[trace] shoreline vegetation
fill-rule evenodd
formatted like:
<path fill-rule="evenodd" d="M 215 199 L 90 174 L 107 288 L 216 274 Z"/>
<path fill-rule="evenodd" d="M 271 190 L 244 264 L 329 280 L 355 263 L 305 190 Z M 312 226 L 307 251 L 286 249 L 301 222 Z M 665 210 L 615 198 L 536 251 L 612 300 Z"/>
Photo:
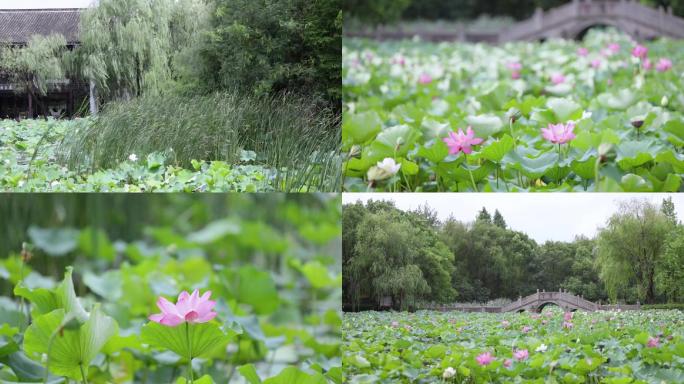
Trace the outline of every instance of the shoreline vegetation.
<path fill-rule="evenodd" d="M 82 101 L 79 116 L 91 115 L 77 123 L 45 122 L 49 126 L 64 124 L 70 128 L 46 134 L 29 154 L 23 151 L 35 134 L 21 131 L 24 126 L 7 120 L 0 122 L 0 150 L 9 161 L 0 166 L 0 190 L 51 191 L 54 183 L 72 185 L 60 190 L 101 191 L 119 190 L 138 191 L 171 190 L 194 191 L 341 191 L 340 120 L 340 72 L 341 14 L 339 0 L 309 1 L 184 0 L 132 1 L 103 0 L 81 13 L 80 42 L 69 51 L 62 36 L 33 36 L 25 47 L 3 45 L 0 51 L 0 69 L 10 74 L 10 82 L 16 91 L 34 95 L 35 100 L 46 95 L 55 79 L 69 78 L 90 84 L 90 98 Z M 215 165 L 215 181 L 177 185 L 163 174 L 160 185 L 137 180 L 151 175 L 120 176 L 129 158 L 146 159 L 153 157 L 153 170 L 176 166 L 170 173 L 202 177 Z M 255 179 L 237 186 L 230 179 L 223 183 L 221 174 L 230 178 Z M 109 180 L 102 187 L 87 181 L 92 175 Z M 23 157 L 35 158 L 30 169 L 21 164 Z M 68 174 L 58 175 L 53 170 L 68 167 Z M 263 169 L 241 169 L 246 163 Z M 33 174 L 48 173 L 33 181 Z"/>

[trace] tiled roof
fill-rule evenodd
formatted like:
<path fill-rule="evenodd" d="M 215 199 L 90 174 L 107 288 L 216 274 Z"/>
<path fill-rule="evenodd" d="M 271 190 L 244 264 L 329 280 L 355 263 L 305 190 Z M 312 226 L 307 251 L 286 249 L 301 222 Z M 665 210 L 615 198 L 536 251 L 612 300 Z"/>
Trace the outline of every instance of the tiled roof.
<path fill-rule="evenodd" d="M 44 9 L 4 10 L 0 9 L 0 42 L 11 43 L 27 43 L 33 35 L 43 35 L 45 36 L 58 33 L 64 36 L 68 44 L 73 44 L 79 42 L 79 25 L 81 9 Z"/>

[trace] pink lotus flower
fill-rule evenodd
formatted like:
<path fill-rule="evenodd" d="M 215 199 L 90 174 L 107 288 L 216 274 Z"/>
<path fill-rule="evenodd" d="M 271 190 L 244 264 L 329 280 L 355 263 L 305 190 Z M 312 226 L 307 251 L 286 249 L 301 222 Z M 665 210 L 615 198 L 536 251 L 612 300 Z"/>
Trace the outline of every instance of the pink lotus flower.
<path fill-rule="evenodd" d="M 529 356 L 528 350 L 524 349 L 522 350 L 516 350 L 513 355 L 516 360 L 521 361 L 526 360 Z"/>
<path fill-rule="evenodd" d="M 563 328 L 566 329 L 572 329 L 573 327 L 573 323 L 568 321 L 564 321 L 562 325 Z"/>
<path fill-rule="evenodd" d="M 512 364 L 512 360 L 508 359 L 505 359 L 504 364 L 503 362 L 504 367 L 509 368 L 510 368 Z"/>
<path fill-rule="evenodd" d="M 542 322 L 542 325 L 545 325 L 549 322 L 546 320 L 542 320 L 541 324 Z"/>
<path fill-rule="evenodd" d="M 608 45 L 608 50 L 613 54 L 615 54 L 619 52 L 621 48 L 619 44 L 617 43 L 612 43 Z"/>
<path fill-rule="evenodd" d="M 186 291 L 181 292 L 175 305 L 163 297 L 159 297 L 157 301 L 157 305 L 163 313 L 150 315 L 149 319 L 160 324 L 174 327 L 184 322 L 193 323 L 204 323 L 213 319 L 218 313 L 211 311 L 215 305 L 215 301 L 209 300 L 212 291 L 207 291 L 200 298 L 199 290 L 195 289 L 191 295 Z"/>
<path fill-rule="evenodd" d="M 661 58 L 656 65 L 656 70 L 660 72 L 664 72 L 672 68 L 672 61 L 666 58 Z"/>
<path fill-rule="evenodd" d="M 573 132 L 575 126 L 574 122 L 569 122 L 566 124 L 561 123 L 557 124 L 549 124 L 547 128 L 542 128 L 542 136 L 547 140 L 555 144 L 564 144 L 570 141 L 575 138 L 575 134 Z"/>
<path fill-rule="evenodd" d="M 501 324 L 504 328 L 508 328 L 510 326 L 510 322 L 506 320 L 503 320 L 501 323 Z"/>
<path fill-rule="evenodd" d="M 392 320 L 391 325 L 394 328 L 398 328 L 399 326 L 399 322 L 395 321 L 393 321 Z"/>
<path fill-rule="evenodd" d="M 428 84 L 432 82 L 432 78 L 429 74 L 423 73 L 419 76 L 418 83 L 424 85 Z"/>
<path fill-rule="evenodd" d="M 488 365 L 494 360 L 494 356 L 489 352 L 486 352 L 481 354 L 476 357 L 476 360 L 479 365 L 484 366 Z"/>
<path fill-rule="evenodd" d="M 511 78 L 515 80 L 515 79 L 519 79 L 521 77 L 521 73 L 518 71 L 512 71 L 511 74 Z"/>
<path fill-rule="evenodd" d="M 565 76 L 559 73 L 554 73 L 556 74 L 551 75 L 551 82 L 557 85 L 562 83 L 565 82 Z"/>
<path fill-rule="evenodd" d="M 571 321 L 573 319 L 574 313 L 572 312 L 565 312 L 564 315 L 564 320 L 567 321 Z"/>
<path fill-rule="evenodd" d="M 579 47 L 577 50 L 577 55 L 580 56 L 585 57 L 587 56 L 589 52 L 587 48 L 583 47 Z"/>
<path fill-rule="evenodd" d="M 653 65 L 650 59 L 646 58 L 642 60 L 642 65 L 643 69 L 648 70 L 652 69 Z"/>
<path fill-rule="evenodd" d="M 632 56 L 635 57 L 642 59 L 646 58 L 646 57 L 648 53 L 648 48 L 644 46 L 638 44 L 633 48 L 632 52 Z"/>
<path fill-rule="evenodd" d="M 649 348 L 655 348 L 659 347 L 659 338 L 657 337 L 654 338 L 650 337 L 648 341 L 647 346 Z"/>
<path fill-rule="evenodd" d="M 595 59 L 591 61 L 591 66 L 594 68 L 598 68 L 600 67 L 602 63 L 600 59 Z"/>
<path fill-rule="evenodd" d="M 475 133 L 469 125 L 465 134 L 460 128 L 457 132 L 449 132 L 448 135 L 450 137 L 442 138 L 449 148 L 449 154 L 458 154 L 461 150 L 466 154 L 472 153 L 472 149 L 471 146 L 481 144 L 483 140 L 475 137 Z"/>
<path fill-rule="evenodd" d="M 508 62 L 506 65 L 507 68 L 512 71 L 520 71 L 522 68 L 522 64 L 518 62 Z"/>
<path fill-rule="evenodd" d="M 531 331 L 532 329 L 532 328 L 528 326 L 524 326 L 522 329 L 522 333 L 527 333 Z"/>

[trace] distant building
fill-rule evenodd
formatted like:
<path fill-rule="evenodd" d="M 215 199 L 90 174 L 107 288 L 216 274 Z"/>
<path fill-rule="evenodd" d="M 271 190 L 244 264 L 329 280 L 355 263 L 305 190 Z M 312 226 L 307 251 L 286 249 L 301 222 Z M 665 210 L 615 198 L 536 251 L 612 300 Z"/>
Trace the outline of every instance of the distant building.
<path fill-rule="evenodd" d="M 74 116 L 82 107 L 87 109 L 88 85 L 79 79 L 65 79 L 53 82 L 49 85 L 47 94 L 43 96 L 38 95 L 30 96 L 23 90 L 17 90 L 9 81 L 9 74 L 0 72 L 0 118 L 33 118 L 41 116 L 66 117 Z M 68 49 L 73 49 L 79 45 L 79 26 L 82 9 L 18 9 L 4 10 L 0 9 L 0 44 L 7 44 L 21 47 L 27 45 L 32 36 L 37 35 L 49 36 L 55 34 L 61 34 L 66 40 Z"/>

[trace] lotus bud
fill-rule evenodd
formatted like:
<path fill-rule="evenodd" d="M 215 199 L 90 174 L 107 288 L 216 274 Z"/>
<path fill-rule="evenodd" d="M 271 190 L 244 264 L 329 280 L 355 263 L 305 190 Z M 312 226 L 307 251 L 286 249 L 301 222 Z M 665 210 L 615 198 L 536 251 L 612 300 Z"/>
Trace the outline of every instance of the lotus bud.
<path fill-rule="evenodd" d="M 660 104 L 662 107 L 666 107 L 668 105 L 669 101 L 668 97 L 665 94 L 661 99 Z"/>

